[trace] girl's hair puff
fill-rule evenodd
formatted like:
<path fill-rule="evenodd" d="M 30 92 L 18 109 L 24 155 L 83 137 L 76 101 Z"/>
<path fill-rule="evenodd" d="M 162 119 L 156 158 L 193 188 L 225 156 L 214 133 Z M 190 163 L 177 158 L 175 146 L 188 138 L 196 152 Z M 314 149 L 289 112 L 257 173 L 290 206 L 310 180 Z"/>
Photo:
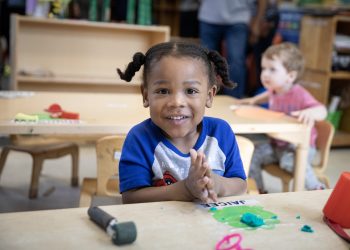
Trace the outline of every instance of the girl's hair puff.
<path fill-rule="evenodd" d="M 295 82 L 299 81 L 303 75 L 305 62 L 303 56 L 301 52 L 295 44 L 288 42 L 284 42 L 284 43 L 273 45 L 268 48 L 263 54 L 263 57 L 265 57 L 271 60 L 273 60 L 275 56 L 276 57 L 281 60 L 282 63 L 288 72 L 294 71 L 298 74 L 297 75 Z"/>
<path fill-rule="evenodd" d="M 200 60 L 205 65 L 207 74 L 208 74 L 209 84 L 218 86 L 222 85 L 226 87 L 232 88 L 237 85 L 229 79 L 228 65 L 225 59 L 218 52 L 209 50 L 196 44 L 180 42 L 166 42 L 164 43 L 156 44 L 147 51 L 145 55 L 140 52 L 135 53 L 131 62 L 127 66 L 123 73 L 118 67 L 117 71 L 121 79 L 130 82 L 134 76 L 136 72 L 140 70 L 141 66 L 144 65 L 143 76 L 143 83 L 144 87 L 147 87 L 147 77 L 152 69 L 152 66 L 166 56 L 183 57 L 188 57 Z"/>

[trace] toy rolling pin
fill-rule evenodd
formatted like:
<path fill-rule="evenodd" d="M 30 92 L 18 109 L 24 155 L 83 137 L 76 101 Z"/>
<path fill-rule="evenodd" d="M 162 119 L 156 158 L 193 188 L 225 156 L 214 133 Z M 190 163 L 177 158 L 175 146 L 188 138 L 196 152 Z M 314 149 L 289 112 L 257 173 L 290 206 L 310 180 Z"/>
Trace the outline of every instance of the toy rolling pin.
<path fill-rule="evenodd" d="M 136 226 L 133 222 L 129 222 L 117 223 L 116 219 L 98 207 L 90 207 L 88 210 L 88 214 L 91 220 L 95 222 L 99 226 L 107 232 L 107 234 L 111 236 L 114 244 L 119 245 L 130 244 L 136 240 L 137 233 Z"/>

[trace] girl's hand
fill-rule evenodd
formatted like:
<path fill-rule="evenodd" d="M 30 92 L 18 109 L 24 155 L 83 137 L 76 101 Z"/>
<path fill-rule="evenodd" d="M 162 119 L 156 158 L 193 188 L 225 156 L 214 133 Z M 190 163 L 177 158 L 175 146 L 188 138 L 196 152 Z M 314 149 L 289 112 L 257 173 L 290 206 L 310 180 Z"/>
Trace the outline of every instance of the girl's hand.
<path fill-rule="evenodd" d="M 203 165 L 203 157 L 204 155 L 200 153 L 196 154 L 198 153 L 194 150 L 192 149 L 190 150 L 191 160 L 191 165 L 189 171 L 188 177 L 185 180 L 185 185 L 190 193 L 196 198 L 201 200 L 205 200 L 208 196 L 208 192 L 206 188 L 206 185 L 209 180 L 209 178 L 204 178 L 206 172 L 205 165 Z"/>
<path fill-rule="evenodd" d="M 295 111 L 291 112 L 291 115 L 297 117 L 298 121 L 302 122 L 303 123 L 308 125 L 309 126 L 313 126 L 315 122 L 314 113 L 314 111 L 310 109 L 305 109 L 303 110 Z"/>
<path fill-rule="evenodd" d="M 206 202 L 216 202 L 217 200 L 217 196 L 218 196 L 214 188 L 215 184 L 215 183 L 212 177 L 212 172 L 210 167 L 206 161 L 205 162 L 204 164 L 207 165 L 206 177 L 210 178 L 209 179 L 208 184 L 207 182 L 208 197 L 210 200 Z"/>
<path fill-rule="evenodd" d="M 208 172 L 210 176 L 210 169 L 205 159 L 205 154 L 198 152 L 198 154 L 195 150 L 191 149 L 190 151 L 191 157 L 191 165 L 188 176 L 185 180 L 185 185 L 190 193 L 196 198 L 204 202 L 208 202 L 212 201 L 212 197 L 216 197 L 214 193 L 213 186 L 213 181 L 208 174 Z"/>

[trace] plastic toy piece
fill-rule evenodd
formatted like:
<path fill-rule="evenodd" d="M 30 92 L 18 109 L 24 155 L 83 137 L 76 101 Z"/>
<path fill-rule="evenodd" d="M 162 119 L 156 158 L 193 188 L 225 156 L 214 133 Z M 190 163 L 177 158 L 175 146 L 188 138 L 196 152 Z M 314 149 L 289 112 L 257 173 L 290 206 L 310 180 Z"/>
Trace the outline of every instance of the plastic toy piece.
<path fill-rule="evenodd" d="M 44 110 L 51 113 L 56 113 L 61 112 L 63 111 L 60 105 L 55 103 L 53 104 L 52 104 L 49 106 L 50 107 Z"/>
<path fill-rule="evenodd" d="M 243 249 L 240 244 L 242 240 L 242 238 L 241 234 L 237 233 L 233 233 L 225 236 L 216 244 L 215 249 L 216 250 L 252 250 L 250 249 Z"/>
<path fill-rule="evenodd" d="M 54 118 L 70 119 L 74 119 L 78 120 L 79 118 L 79 113 L 70 112 L 64 111 L 60 105 L 56 103 L 49 105 L 49 108 L 48 108 L 44 110 L 50 113 L 51 113 L 51 117 Z"/>
<path fill-rule="evenodd" d="M 30 115 L 22 113 L 17 113 L 15 116 L 14 120 L 17 121 L 24 121 L 37 122 L 39 121 L 39 117 L 36 115 Z"/>
<path fill-rule="evenodd" d="M 59 117 L 59 118 L 70 119 L 74 119 L 78 120 L 79 118 L 79 113 L 75 113 L 71 112 L 62 111 L 60 116 Z"/>

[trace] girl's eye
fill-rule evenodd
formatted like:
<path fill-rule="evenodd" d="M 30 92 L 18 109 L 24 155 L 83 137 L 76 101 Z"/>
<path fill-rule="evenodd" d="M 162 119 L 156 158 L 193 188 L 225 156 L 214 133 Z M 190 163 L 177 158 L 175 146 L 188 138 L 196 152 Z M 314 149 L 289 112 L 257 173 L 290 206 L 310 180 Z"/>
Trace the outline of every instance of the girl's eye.
<path fill-rule="evenodd" d="M 193 89 L 187 89 L 186 92 L 188 94 L 193 95 L 199 92 L 197 91 L 199 90 Z"/>
<path fill-rule="evenodd" d="M 167 94 L 170 92 L 166 89 L 159 89 L 155 91 L 155 93 L 163 95 Z"/>

